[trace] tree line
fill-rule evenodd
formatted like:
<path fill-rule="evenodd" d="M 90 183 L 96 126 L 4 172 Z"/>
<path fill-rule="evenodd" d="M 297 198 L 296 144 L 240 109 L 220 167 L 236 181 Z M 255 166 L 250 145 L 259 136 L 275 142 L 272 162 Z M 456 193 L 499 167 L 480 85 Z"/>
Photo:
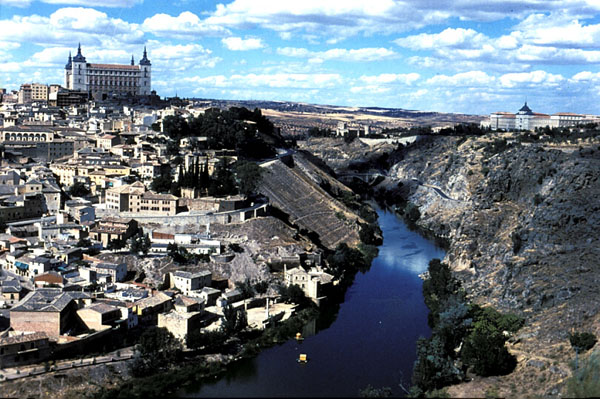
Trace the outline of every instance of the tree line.
<path fill-rule="evenodd" d="M 170 138 L 176 142 L 183 138 L 190 137 L 207 137 L 206 144 L 209 149 L 223 149 L 236 150 L 242 157 L 256 159 L 268 158 L 275 155 L 275 146 L 282 145 L 282 139 L 271 122 L 262 113 L 257 107 L 253 112 L 243 107 L 233 107 L 228 110 L 223 110 L 216 108 L 211 108 L 195 117 L 185 118 L 179 115 L 165 117 L 163 121 L 163 130 Z"/>

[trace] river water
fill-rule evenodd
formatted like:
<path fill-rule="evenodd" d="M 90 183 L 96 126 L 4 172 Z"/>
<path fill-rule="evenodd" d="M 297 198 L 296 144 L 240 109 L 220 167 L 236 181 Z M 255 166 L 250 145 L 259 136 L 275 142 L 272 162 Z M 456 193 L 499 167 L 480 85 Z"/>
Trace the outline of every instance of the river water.
<path fill-rule="evenodd" d="M 347 290 L 344 301 L 304 328 L 305 341 L 291 340 L 281 345 L 262 351 L 256 358 L 243 360 L 229 367 L 227 373 L 217 381 L 205 383 L 180 394 L 190 397 L 314 397 L 358 396 L 359 391 L 367 386 L 391 388 L 395 397 L 404 394 L 399 385 L 409 386 L 416 353 L 416 341 L 421 336 L 427 337 L 431 334 L 427 322 L 428 310 L 423 301 L 421 280 L 418 275 L 426 270 L 431 258 L 443 258 L 445 252 L 432 242 L 409 230 L 405 224 L 392 213 L 378 209 L 379 223 L 383 233 L 384 241 L 368 272 L 357 274 L 354 282 Z M 309 362 L 301 365 L 297 362 L 300 352 L 308 355 Z"/>

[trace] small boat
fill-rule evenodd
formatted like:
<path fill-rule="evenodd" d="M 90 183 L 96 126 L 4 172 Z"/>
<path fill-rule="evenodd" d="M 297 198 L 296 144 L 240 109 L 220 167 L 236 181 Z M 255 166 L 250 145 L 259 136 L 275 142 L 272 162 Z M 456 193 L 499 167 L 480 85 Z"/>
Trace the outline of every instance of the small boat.
<path fill-rule="evenodd" d="M 295 337 L 295 338 L 297 341 L 301 341 L 304 340 L 304 336 L 303 338 L 300 332 L 298 332 Z"/>
<path fill-rule="evenodd" d="M 298 363 L 307 363 L 308 361 L 307 355 L 305 354 L 300 354 L 298 359 L 297 360 Z"/>

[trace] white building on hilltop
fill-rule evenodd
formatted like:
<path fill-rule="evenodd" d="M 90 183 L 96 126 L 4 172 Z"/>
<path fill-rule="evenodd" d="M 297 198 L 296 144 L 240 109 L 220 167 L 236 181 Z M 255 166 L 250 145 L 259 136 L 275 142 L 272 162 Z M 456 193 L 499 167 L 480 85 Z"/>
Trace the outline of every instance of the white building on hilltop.
<path fill-rule="evenodd" d="M 130 65 L 122 64 L 95 64 L 87 63 L 86 59 L 81 52 L 81 46 L 79 45 L 76 57 L 69 55 L 68 61 L 65 67 L 65 88 L 72 90 L 90 92 L 96 98 L 100 98 L 104 95 L 113 93 L 118 94 L 145 95 L 150 95 L 151 91 L 151 64 L 147 57 L 147 52 L 145 47 L 142 59 L 139 61 L 139 65 L 134 65 L 133 55 Z"/>
<path fill-rule="evenodd" d="M 524 106 L 515 114 L 508 112 L 497 112 L 490 114 L 489 120 L 481 123 L 482 127 L 489 127 L 493 130 L 528 130 L 532 131 L 538 128 L 542 128 L 547 127 L 554 128 L 571 127 L 586 123 L 597 122 L 598 118 L 593 116 L 571 113 L 556 113 L 551 115 L 539 113 L 534 113 L 525 102 Z"/>

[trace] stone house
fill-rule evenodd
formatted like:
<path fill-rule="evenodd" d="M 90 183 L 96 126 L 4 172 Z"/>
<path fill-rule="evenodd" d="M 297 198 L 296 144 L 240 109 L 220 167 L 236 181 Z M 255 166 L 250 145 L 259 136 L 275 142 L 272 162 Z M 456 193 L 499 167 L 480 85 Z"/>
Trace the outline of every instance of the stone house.
<path fill-rule="evenodd" d="M 162 292 L 158 292 L 156 295 L 139 300 L 134 303 L 134 311 L 138 316 L 139 322 L 148 325 L 157 325 L 158 314 L 167 312 L 173 308 L 172 298 Z"/>
<path fill-rule="evenodd" d="M 194 273 L 185 271 L 170 272 L 170 288 L 175 288 L 180 290 L 183 294 L 187 294 L 192 291 L 196 291 L 204 287 L 210 286 L 212 281 L 212 273 L 208 269 Z"/>
<path fill-rule="evenodd" d="M 119 264 L 106 262 L 95 262 L 90 265 L 90 269 L 94 271 L 99 275 L 101 274 L 105 274 L 110 276 L 112 282 L 121 282 L 125 280 L 127 276 L 127 266 L 124 262 Z"/>
<path fill-rule="evenodd" d="M 120 309 L 105 303 L 95 303 L 90 306 L 77 310 L 77 314 L 89 330 L 101 331 L 115 325 L 121 318 L 122 313 Z"/>
<path fill-rule="evenodd" d="M 332 284 L 333 276 L 325 272 L 319 267 L 313 267 L 307 271 L 302 267 L 299 267 L 289 270 L 285 267 L 284 271 L 284 282 L 286 286 L 297 285 L 303 290 L 306 296 L 318 304 L 323 297 L 326 290 Z"/>
<path fill-rule="evenodd" d="M 36 332 L 28 334 L 21 334 L 0 338 L 0 369 L 17 366 L 22 364 L 37 363 L 42 361 L 50 355 L 51 349 L 48 335 L 43 332 Z"/>
<path fill-rule="evenodd" d="M 106 218 L 99 221 L 90 231 L 90 239 L 101 242 L 105 248 L 107 247 L 109 242 L 114 239 L 125 241 L 134 235 L 138 230 L 138 224 L 136 220 L 129 218 Z"/>
<path fill-rule="evenodd" d="M 0 294 L 2 298 L 5 305 L 9 305 L 11 306 L 21 300 L 23 295 L 24 290 L 17 278 L 13 279 L 7 279 L 0 281 Z"/>
<path fill-rule="evenodd" d="M 204 305 L 204 301 L 200 301 L 180 295 L 174 301 L 175 310 L 168 313 L 158 314 L 158 327 L 163 327 L 170 331 L 175 337 L 184 340 L 190 332 L 200 329 L 203 325 Z"/>
<path fill-rule="evenodd" d="M 28 294 L 10 310 L 10 325 L 12 329 L 18 332 L 45 332 L 52 340 L 57 340 L 60 335 L 62 335 L 77 325 L 76 314 L 78 307 L 77 301 L 72 297 L 70 293 L 62 292 L 58 289 L 51 289 L 47 288 L 33 291 Z"/>

